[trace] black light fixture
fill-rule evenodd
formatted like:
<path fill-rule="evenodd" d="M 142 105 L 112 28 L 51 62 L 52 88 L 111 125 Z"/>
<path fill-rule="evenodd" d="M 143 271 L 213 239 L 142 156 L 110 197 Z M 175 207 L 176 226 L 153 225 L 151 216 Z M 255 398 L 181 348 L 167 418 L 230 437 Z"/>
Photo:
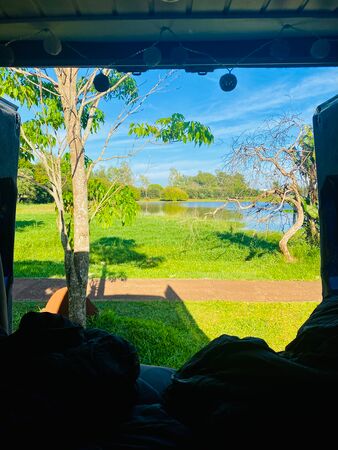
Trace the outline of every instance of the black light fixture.
<path fill-rule="evenodd" d="M 61 41 L 51 30 L 47 29 L 45 31 L 47 34 L 45 38 L 43 40 L 43 47 L 46 53 L 50 55 L 55 56 L 59 54 L 62 50 L 62 45 Z"/>
<path fill-rule="evenodd" d="M 101 71 L 100 73 L 96 75 L 93 81 L 94 86 L 97 91 L 99 92 L 103 92 L 107 91 L 110 87 L 110 84 L 108 76 L 106 75 Z"/>
<path fill-rule="evenodd" d="M 232 75 L 231 70 L 227 69 L 230 71 L 226 74 L 222 75 L 219 81 L 220 88 L 224 91 L 227 92 L 234 90 L 237 85 L 237 78 L 233 73 Z"/>
<path fill-rule="evenodd" d="M 330 41 L 324 38 L 320 38 L 320 39 L 315 40 L 312 45 L 310 51 L 312 57 L 316 59 L 322 59 L 326 58 L 329 54 L 331 49 Z"/>

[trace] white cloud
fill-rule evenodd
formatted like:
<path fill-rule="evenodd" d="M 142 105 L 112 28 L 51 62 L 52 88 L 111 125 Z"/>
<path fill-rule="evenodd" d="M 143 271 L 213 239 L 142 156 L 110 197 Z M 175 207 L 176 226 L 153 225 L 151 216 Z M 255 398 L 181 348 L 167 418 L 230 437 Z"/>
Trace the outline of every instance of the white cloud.
<path fill-rule="evenodd" d="M 261 89 L 253 93 L 246 98 L 241 98 L 231 103 L 230 108 L 228 103 L 217 101 L 208 106 L 203 108 L 197 118 L 210 125 L 214 123 L 236 119 L 252 114 L 266 111 L 270 113 L 277 108 L 285 106 L 295 107 L 297 102 L 314 99 L 320 96 L 329 95 L 333 95 L 338 92 L 338 72 L 335 68 L 318 74 L 305 77 L 295 85 L 290 87 L 291 80 L 287 80 L 269 85 L 266 89 Z"/>
<path fill-rule="evenodd" d="M 221 138 L 222 137 L 230 137 L 237 136 L 243 133 L 257 129 L 263 122 L 260 120 L 256 120 L 252 121 L 246 121 L 238 123 L 234 125 L 225 126 L 223 125 L 215 125 L 212 127 L 212 131 L 215 137 Z"/>
<path fill-rule="evenodd" d="M 294 100 L 300 100 L 312 98 L 322 95 L 335 93 L 338 94 L 338 72 L 335 68 L 334 70 L 329 70 L 328 72 L 307 77 L 303 79 L 295 86 L 290 90 L 290 98 Z"/>

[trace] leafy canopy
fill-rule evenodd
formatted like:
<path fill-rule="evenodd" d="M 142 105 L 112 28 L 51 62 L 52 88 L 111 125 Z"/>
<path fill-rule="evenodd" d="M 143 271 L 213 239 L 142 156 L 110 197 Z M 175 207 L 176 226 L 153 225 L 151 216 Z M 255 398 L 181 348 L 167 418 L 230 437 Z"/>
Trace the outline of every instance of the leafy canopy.
<path fill-rule="evenodd" d="M 134 123 L 130 124 L 129 135 L 133 134 L 140 138 L 151 137 L 155 138 L 156 141 L 161 141 L 165 143 L 178 142 L 186 143 L 191 142 L 199 146 L 204 145 L 211 145 L 214 141 L 214 137 L 209 127 L 197 121 L 186 121 L 184 115 L 175 112 L 171 117 L 157 119 L 154 124 L 142 123 Z"/>

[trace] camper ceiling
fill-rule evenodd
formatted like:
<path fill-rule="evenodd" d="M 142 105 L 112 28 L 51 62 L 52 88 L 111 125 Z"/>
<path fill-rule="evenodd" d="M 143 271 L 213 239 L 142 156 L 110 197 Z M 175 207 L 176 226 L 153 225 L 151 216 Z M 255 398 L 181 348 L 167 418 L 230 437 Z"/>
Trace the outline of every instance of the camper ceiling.
<path fill-rule="evenodd" d="M 86 0 L 0 0 L 0 42 L 10 47 L 14 54 L 14 60 L 10 63 L 0 50 L 0 65 L 31 66 L 47 67 L 52 66 L 107 66 L 116 67 L 120 70 L 138 72 L 154 67 L 144 57 L 144 50 L 155 43 L 161 53 L 161 60 L 155 68 L 166 68 L 177 67 L 196 72 L 212 71 L 216 68 L 238 66 L 255 67 L 338 66 L 338 0 L 98 0 L 94 1 Z M 48 34 L 48 29 L 62 41 L 62 51 L 56 56 L 47 54 L 41 42 Z M 329 42 L 329 52 L 313 52 L 313 43 L 321 38 Z M 174 51 L 183 46 L 183 51 Z"/>

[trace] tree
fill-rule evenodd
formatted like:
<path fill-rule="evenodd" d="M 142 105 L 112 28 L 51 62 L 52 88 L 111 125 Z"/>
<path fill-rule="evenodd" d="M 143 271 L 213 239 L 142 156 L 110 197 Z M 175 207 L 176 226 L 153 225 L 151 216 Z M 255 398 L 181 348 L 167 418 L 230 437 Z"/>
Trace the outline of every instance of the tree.
<path fill-rule="evenodd" d="M 296 154 L 297 157 L 296 162 L 303 182 L 304 192 L 302 199 L 305 216 L 304 219 L 304 223 L 308 241 L 312 244 L 319 245 L 319 224 L 318 201 L 317 176 L 315 157 L 315 152 L 313 131 L 311 127 L 306 124 L 303 128 L 303 133 L 299 140 L 300 152 Z"/>
<path fill-rule="evenodd" d="M 190 180 L 200 186 L 205 187 L 211 187 L 216 186 L 217 182 L 216 176 L 210 173 L 200 171 L 194 176 L 188 178 L 192 179 Z"/>
<path fill-rule="evenodd" d="M 139 94 L 135 80 L 130 73 L 123 74 L 111 69 L 101 71 L 109 78 L 110 88 L 105 92 L 96 92 L 93 83 L 96 75 L 101 72 L 98 68 L 82 72 L 79 68 L 57 68 L 53 69 L 1 69 L 0 94 L 4 94 L 26 106 L 31 112 L 31 119 L 21 125 L 21 155 L 29 159 L 34 158 L 41 163 L 48 176 L 48 184 L 36 183 L 53 197 L 58 215 L 58 227 L 64 254 L 65 271 L 69 295 L 69 313 L 71 320 L 84 325 L 86 321 L 85 304 L 89 265 L 89 221 L 95 217 L 106 221 L 117 215 L 124 222 L 136 210 L 134 197 L 130 195 L 125 185 L 112 182 L 109 188 L 98 182 L 92 184 L 91 193 L 88 199 L 88 184 L 92 171 L 96 164 L 113 159 L 127 157 L 132 155 L 105 155 L 114 134 L 125 121 L 139 110 L 149 96 L 158 90 L 161 80 L 144 95 Z M 140 137 L 152 137 L 156 140 L 169 143 L 174 140 L 185 142 L 191 141 L 198 145 L 209 143 L 214 139 L 209 129 L 196 122 L 185 122 L 183 116 L 176 114 L 171 117 L 159 119 L 154 125 L 144 124 L 130 126 L 130 133 Z M 110 101 L 119 99 L 126 105 L 108 131 L 105 142 L 97 159 L 92 162 L 86 154 L 86 146 L 89 136 L 97 132 L 105 122 L 105 114 L 99 106 L 102 101 Z M 111 214 L 110 209 L 118 213 Z M 68 170 L 68 176 L 63 176 Z"/>
<path fill-rule="evenodd" d="M 310 217 L 310 210 L 317 208 L 316 199 L 314 195 L 316 188 L 314 157 L 314 150 L 311 140 L 311 132 L 309 127 L 300 122 L 297 117 L 289 117 L 285 116 L 267 124 L 262 128 L 240 140 L 235 142 L 229 164 L 237 169 L 241 168 L 257 182 L 270 184 L 271 188 L 267 189 L 258 196 L 252 204 L 245 207 L 266 213 L 265 221 L 282 210 L 285 204 L 289 204 L 294 208 L 296 220 L 283 235 L 279 242 L 279 247 L 288 262 L 294 260 L 287 245 L 289 241 L 303 225 L 306 216 Z M 274 200 L 267 206 L 260 206 L 259 202 L 265 199 Z M 304 206 L 308 202 L 311 207 L 306 210 Z"/>
<path fill-rule="evenodd" d="M 148 187 L 150 183 L 149 180 L 149 178 L 144 175 L 139 175 L 139 179 L 141 184 L 141 195 L 145 197 L 146 199 L 148 196 Z"/>
<path fill-rule="evenodd" d="M 18 179 L 17 183 L 18 195 L 18 202 L 25 202 L 30 203 L 35 201 L 36 195 L 36 185 L 30 180 L 33 176 L 33 171 L 29 168 L 26 167 L 18 169 Z"/>
<path fill-rule="evenodd" d="M 156 184 L 149 184 L 148 189 L 148 197 L 151 198 L 160 198 L 162 194 L 163 189 L 164 189 L 162 185 L 158 184 L 154 183 Z"/>
<path fill-rule="evenodd" d="M 128 163 L 124 161 L 118 166 L 116 167 L 109 167 L 107 170 L 107 175 L 108 179 L 112 182 L 116 182 L 121 183 L 127 185 L 133 185 L 134 183 L 134 177 L 131 169 Z"/>
<path fill-rule="evenodd" d="M 186 179 L 186 177 L 182 174 L 175 168 L 170 168 L 169 179 L 169 186 L 180 186 L 185 185 Z"/>
<path fill-rule="evenodd" d="M 173 187 L 169 186 L 169 187 L 164 188 L 162 192 L 161 199 L 167 201 L 183 201 L 188 200 L 189 196 L 188 195 L 185 191 L 178 187 Z"/>
<path fill-rule="evenodd" d="M 190 198 L 197 198 L 201 199 L 212 198 L 218 198 L 251 196 L 257 194 L 257 192 L 249 187 L 242 174 L 238 173 L 231 174 L 217 170 L 215 174 L 200 171 L 195 175 L 189 176 L 181 174 L 176 168 L 170 168 L 169 185 L 179 187 L 186 191 Z"/>

